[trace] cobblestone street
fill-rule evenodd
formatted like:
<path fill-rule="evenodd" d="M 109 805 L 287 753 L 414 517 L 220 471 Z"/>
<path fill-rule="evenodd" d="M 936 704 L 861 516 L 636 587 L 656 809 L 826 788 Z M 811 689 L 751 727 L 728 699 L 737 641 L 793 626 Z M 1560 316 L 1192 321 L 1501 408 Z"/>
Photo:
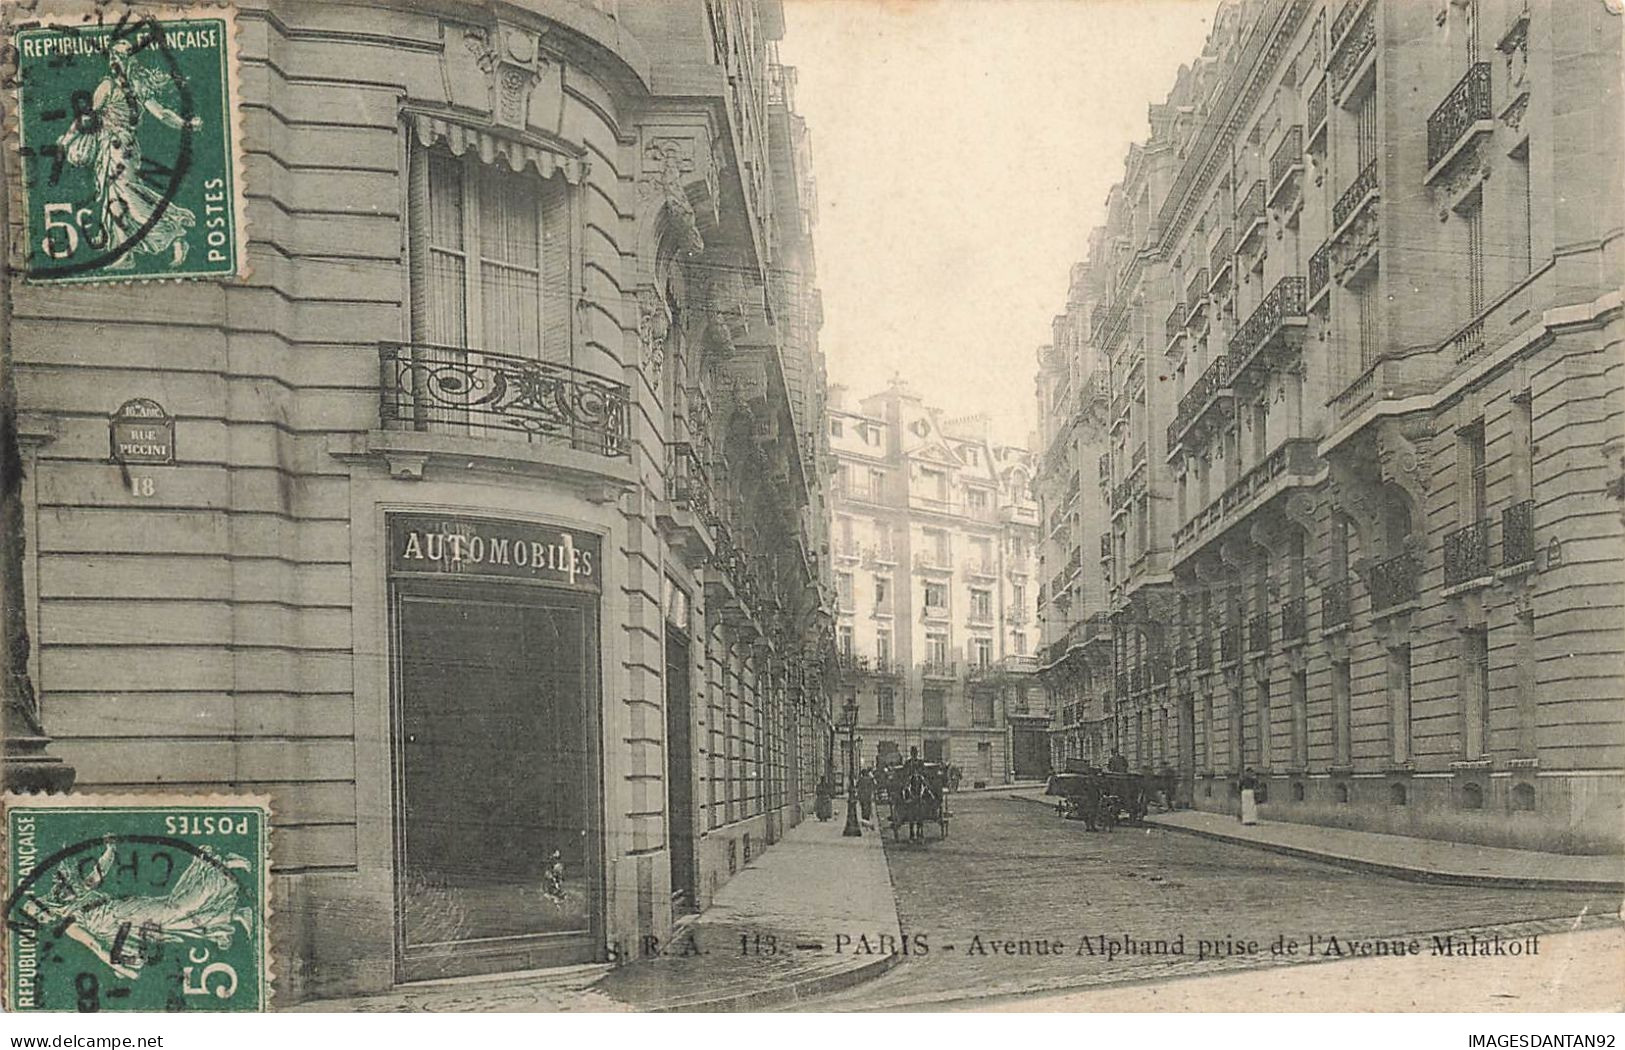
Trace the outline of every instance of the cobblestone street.
<path fill-rule="evenodd" d="M 954 795 L 950 838 L 919 844 L 885 842 L 903 931 L 915 939 L 924 934 L 927 953 L 913 954 L 895 970 L 857 989 L 810 1004 L 813 1009 L 888 1009 L 939 1006 L 958 999 L 1028 993 L 1125 981 L 1154 980 L 1304 960 L 1308 936 L 1317 937 L 1317 961 L 1324 961 L 1323 939 L 1334 935 L 1346 953 L 1351 941 L 1489 927 L 1520 938 L 1571 928 L 1578 917 L 1614 917 L 1619 903 L 1604 893 L 1516 890 L 1423 885 L 1351 872 L 1241 847 L 1143 828 L 1091 834 L 1079 823 L 1061 821 L 1048 809 L 996 795 Z M 1183 935 L 1183 955 L 1100 954 L 1101 941 L 1170 941 Z M 1301 943 L 1295 960 L 1272 957 L 1271 946 L 1278 934 Z M 1036 954 L 1042 941 L 1060 942 L 1057 954 L 1006 955 L 1002 941 Z M 1438 967 L 1473 966 L 1473 959 L 1434 959 Z M 1256 950 L 1235 954 L 1225 942 L 1256 943 Z M 1098 954 L 1078 954 L 1085 935 Z M 1430 941 L 1421 937 L 1425 960 Z"/>

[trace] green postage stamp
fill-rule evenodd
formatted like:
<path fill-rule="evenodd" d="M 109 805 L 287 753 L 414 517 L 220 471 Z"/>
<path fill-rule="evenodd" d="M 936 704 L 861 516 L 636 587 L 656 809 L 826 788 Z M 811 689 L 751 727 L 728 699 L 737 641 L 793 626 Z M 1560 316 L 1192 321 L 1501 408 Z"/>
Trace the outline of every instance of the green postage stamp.
<path fill-rule="evenodd" d="M 59 2 L 40 5 L 30 22 L 11 26 L 17 97 L 17 136 L 26 234 L 22 265 L 28 279 L 38 282 L 90 282 L 182 278 L 237 278 L 245 269 L 235 25 L 229 7 L 137 8 Z"/>
<path fill-rule="evenodd" d="M 266 1009 L 270 991 L 268 929 L 269 805 L 261 798 L 64 796 L 8 796 L 4 801 L 4 857 L 6 880 L 5 1007 L 13 1011 L 256 1011 Z"/>

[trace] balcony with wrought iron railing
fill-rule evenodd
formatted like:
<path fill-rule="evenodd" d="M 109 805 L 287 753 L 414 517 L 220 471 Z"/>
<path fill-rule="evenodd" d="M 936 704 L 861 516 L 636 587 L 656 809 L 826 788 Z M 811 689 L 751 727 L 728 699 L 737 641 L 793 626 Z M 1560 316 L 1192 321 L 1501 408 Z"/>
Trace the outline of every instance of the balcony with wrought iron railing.
<path fill-rule="evenodd" d="M 1502 514 L 1502 536 L 1501 563 L 1504 568 L 1531 564 L 1535 561 L 1536 549 L 1533 527 L 1534 500 L 1525 500 L 1507 507 Z"/>
<path fill-rule="evenodd" d="M 1332 224 L 1334 231 L 1331 241 L 1335 243 L 1343 230 L 1350 222 L 1379 191 L 1378 172 L 1378 161 L 1374 158 L 1362 170 L 1344 191 L 1333 207 Z"/>
<path fill-rule="evenodd" d="M 1371 6 L 1374 0 L 1347 0 L 1334 24 L 1332 52 L 1328 68 L 1328 73 L 1334 95 L 1339 104 L 1345 103 L 1353 87 L 1360 82 L 1374 52 L 1376 43 L 1376 22 Z"/>
<path fill-rule="evenodd" d="M 1225 227 L 1219 233 L 1211 247 L 1209 255 L 1209 283 L 1208 288 L 1212 295 L 1221 295 L 1228 286 L 1231 277 L 1234 251 L 1233 233 L 1229 227 Z"/>
<path fill-rule="evenodd" d="M 1418 558 L 1410 552 L 1405 552 L 1377 564 L 1371 568 L 1371 600 L 1373 612 L 1381 612 L 1416 600 L 1419 593 L 1419 578 L 1422 567 Z"/>
<path fill-rule="evenodd" d="M 1268 652 L 1270 645 L 1270 626 L 1268 612 L 1260 612 L 1250 617 L 1247 623 L 1247 651 L 1252 652 Z"/>
<path fill-rule="evenodd" d="M 953 570 L 949 554 L 930 551 L 923 551 L 914 553 L 913 564 L 915 571 L 934 573 L 949 573 Z"/>
<path fill-rule="evenodd" d="M 1204 267 L 1197 270 L 1187 284 L 1185 295 L 1186 313 L 1186 326 L 1194 335 L 1206 330 L 1206 311 L 1211 283 L 1208 269 Z"/>
<path fill-rule="evenodd" d="M 1307 600 L 1302 596 L 1286 599 L 1281 608 L 1282 638 L 1284 642 L 1292 642 L 1304 638 L 1307 633 Z"/>
<path fill-rule="evenodd" d="M 669 442 L 666 447 L 667 455 L 667 469 L 666 482 L 668 499 L 674 506 L 692 512 L 704 525 L 711 526 L 717 519 L 716 505 L 708 472 L 690 442 Z"/>
<path fill-rule="evenodd" d="M 1165 353 L 1172 354 L 1178 351 L 1183 342 L 1185 333 L 1186 313 L 1185 304 L 1180 302 L 1175 304 L 1165 320 Z"/>
<path fill-rule="evenodd" d="M 1491 576 L 1489 557 L 1490 518 L 1482 518 L 1448 533 L 1444 536 L 1444 581 L 1447 588 L 1460 586 L 1479 581 L 1487 581 Z"/>
<path fill-rule="evenodd" d="M 1328 81 L 1323 77 L 1309 96 L 1306 109 L 1307 147 L 1313 150 L 1323 137 L 1328 123 Z"/>
<path fill-rule="evenodd" d="M 1295 125 L 1286 130 L 1271 156 L 1269 171 L 1269 200 L 1272 207 L 1289 208 L 1298 198 L 1300 176 L 1303 170 L 1303 142 L 1302 127 Z"/>
<path fill-rule="evenodd" d="M 1232 376 L 1243 374 L 1256 362 L 1275 363 L 1285 354 L 1297 349 L 1307 322 L 1305 299 L 1305 280 L 1300 277 L 1283 277 L 1256 307 L 1231 340 L 1228 354 Z"/>
<path fill-rule="evenodd" d="M 1348 579 L 1332 579 L 1322 587 L 1322 625 L 1324 629 L 1349 623 L 1351 610 L 1351 592 Z"/>
<path fill-rule="evenodd" d="M 1491 65 L 1485 61 L 1472 64 L 1466 73 L 1429 117 L 1427 123 L 1427 146 L 1428 182 L 1437 177 L 1476 135 L 1492 131 L 1494 127 L 1491 91 Z"/>
<path fill-rule="evenodd" d="M 969 577 L 984 579 L 993 579 L 997 576 L 995 563 L 990 559 L 972 558 L 964 561 L 962 568 L 964 574 Z"/>
<path fill-rule="evenodd" d="M 1323 243 L 1311 255 L 1308 265 L 1308 272 L 1306 292 L 1307 298 L 1306 308 L 1313 309 L 1319 304 L 1329 290 L 1330 280 L 1330 244 Z"/>
<path fill-rule="evenodd" d="M 579 369 L 526 357 L 438 344 L 380 344 L 380 426 L 386 431 L 412 431 L 557 445 L 605 457 L 629 457 L 629 387 Z"/>
<path fill-rule="evenodd" d="M 1237 206 L 1235 226 L 1237 233 L 1237 247 L 1239 252 L 1246 252 L 1262 230 L 1265 224 L 1265 202 L 1266 190 L 1263 179 L 1258 179 L 1251 184 Z"/>
<path fill-rule="evenodd" d="M 862 557 L 866 565 L 882 567 L 896 566 L 897 562 L 897 554 L 895 548 L 889 544 L 866 545 L 861 548 Z"/>
<path fill-rule="evenodd" d="M 1231 379 L 1233 374 L 1231 361 L 1227 354 L 1217 354 L 1208 367 L 1181 398 L 1176 409 L 1174 420 L 1168 426 L 1167 440 L 1170 452 L 1181 443 L 1185 434 L 1221 397 L 1229 396 Z"/>
<path fill-rule="evenodd" d="M 1240 658 L 1240 624 L 1229 624 L 1220 629 L 1220 658 L 1222 663 L 1231 663 Z"/>
<path fill-rule="evenodd" d="M 929 679 L 952 679 L 958 677 L 958 666 L 955 661 L 943 659 L 927 659 L 920 664 L 922 676 Z"/>

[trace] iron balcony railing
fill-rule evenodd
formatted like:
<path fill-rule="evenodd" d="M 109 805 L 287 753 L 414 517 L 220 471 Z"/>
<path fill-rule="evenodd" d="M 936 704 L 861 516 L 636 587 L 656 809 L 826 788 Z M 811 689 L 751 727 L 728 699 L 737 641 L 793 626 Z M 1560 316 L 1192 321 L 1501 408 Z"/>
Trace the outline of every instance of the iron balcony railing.
<path fill-rule="evenodd" d="M 1328 80 L 1322 79 L 1311 94 L 1307 106 L 1306 120 L 1309 131 L 1310 139 L 1313 140 L 1326 123 L 1328 110 L 1327 99 Z"/>
<path fill-rule="evenodd" d="M 1485 61 L 1471 65 L 1467 72 L 1429 117 L 1427 123 L 1428 158 L 1427 164 L 1430 170 L 1443 160 L 1476 123 L 1493 120 L 1491 90 L 1491 65 Z"/>
<path fill-rule="evenodd" d="M 1270 162 L 1270 186 L 1272 193 L 1293 169 L 1301 166 L 1303 150 L 1302 141 L 1302 127 L 1294 125 L 1288 129 L 1272 154 Z"/>
<path fill-rule="evenodd" d="M 1322 626 L 1325 628 L 1348 623 L 1350 618 L 1350 588 L 1347 579 L 1338 579 L 1327 582 L 1322 591 Z"/>
<path fill-rule="evenodd" d="M 1281 613 L 1282 635 L 1284 642 L 1303 638 L 1307 632 L 1307 603 L 1305 598 L 1301 596 L 1287 600 L 1283 605 Z"/>
<path fill-rule="evenodd" d="M 1334 48 L 1341 43 L 1355 17 L 1362 12 L 1368 0 L 1345 0 L 1334 19 L 1331 26 L 1330 39 Z"/>
<path fill-rule="evenodd" d="M 1220 634 L 1220 657 L 1223 662 L 1231 662 L 1237 660 L 1240 654 L 1240 629 L 1238 625 L 1231 624 L 1222 628 Z"/>
<path fill-rule="evenodd" d="M 1198 670 L 1205 670 L 1211 668 L 1213 663 L 1213 649 L 1211 639 L 1204 633 L 1197 636 L 1195 648 L 1195 660 Z"/>
<path fill-rule="evenodd" d="M 1490 520 L 1484 517 L 1445 535 L 1444 546 L 1445 586 L 1454 586 L 1489 575 L 1489 542 Z"/>
<path fill-rule="evenodd" d="M 1373 611 L 1382 611 L 1416 599 L 1419 592 L 1419 578 L 1421 567 L 1418 557 L 1407 551 L 1378 564 L 1371 571 L 1371 598 Z"/>
<path fill-rule="evenodd" d="M 687 442 L 669 442 L 667 446 L 667 489 L 670 502 L 693 512 L 705 524 L 710 525 L 716 521 L 715 501 L 707 472 L 692 444 Z"/>
<path fill-rule="evenodd" d="M 1206 267 L 1197 270 L 1187 285 L 1185 300 L 1187 308 L 1187 324 L 1194 324 L 1196 317 L 1200 315 L 1203 307 L 1206 302 L 1208 290 L 1210 286 L 1209 271 Z"/>
<path fill-rule="evenodd" d="M 1237 331 L 1230 343 L 1229 354 L 1234 371 L 1242 370 L 1280 332 L 1288 320 L 1302 320 L 1305 314 L 1305 280 L 1300 277 L 1282 277 Z"/>
<path fill-rule="evenodd" d="M 1307 298 L 1311 301 L 1316 301 L 1329 284 L 1330 254 L 1330 244 L 1323 243 L 1310 257 L 1308 268 Z"/>
<path fill-rule="evenodd" d="M 1184 302 L 1175 303 L 1165 322 L 1165 336 L 1167 345 L 1171 345 L 1183 335 L 1186 319 L 1186 311 Z"/>
<path fill-rule="evenodd" d="M 1238 242 L 1243 246 L 1251 239 L 1251 235 L 1256 226 L 1264 220 L 1265 192 L 1264 182 L 1260 179 L 1253 182 L 1237 207 L 1235 228 L 1238 232 Z"/>
<path fill-rule="evenodd" d="M 1169 447 L 1173 448 L 1185 432 L 1203 413 L 1212 399 L 1222 390 L 1228 389 L 1232 374 L 1231 359 L 1224 353 L 1215 356 L 1209 366 L 1180 400 L 1173 421 L 1168 428 Z"/>
<path fill-rule="evenodd" d="M 1502 549 L 1501 560 L 1503 566 L 1513 566 L 1534 562 L 1536 550 L 1533 527 L 1534 500 L 1525 500 L 1506 508 L 1502 516 Z"/>
<path fill-rule="evenodd" d="M 955 662 L 950 660 L 927 660 L 921 663 L 922 676 L 929 678 L 953 678 L 957 676 L 957 666 Z"/>
<path fill-rule="evenodd" d="M 1262 612 L 1252 616 L 1249 620 L 1247 627 L 1247 646 L 1249 651 L 1256 652 L 1268 651 L 1270 642 L 1269 619 L 1267 612 Z"/>
<path fill-rule="evenodd" d="M 431 343 L 385 343 L 380 345 L 380 421 L 383 428 L 460 434 L 486 430 L 513 438 L 560 442 L 581 451 L 617 458 L 630 455 L 628 386 L 572 367 L 519 356 Z"/>
<path fill-rule="evenodd" d="M 1232 231 L 1228 227 L 1221 231 L 1210 252 L 1209 268 L 1213 285 L 1218 285 L 1231 266 L 1234 249 Z"/>
<path fill-rule="evenodd" d="M 1373 158 L 1346 189 L 1333 207 L 1333 229 L 1341 228 L 1356 212 L 1367 196 L 1378 189 L 1377 172 L 1377 160 Z"/>
<path fill-rule="evenodd" d="M 1328 72 L 1336 95 L 1341 101 L 1355 76 L 1364 68 L 1365 60 L 1376 47 L 1376 24 L 1367 0 L 1350 0 L 1340 17 L 1348 14 L 1351 9 L 1359 15 L 1352 28 L 1339 37 L 1334 30 L 1334 49 Z"/>

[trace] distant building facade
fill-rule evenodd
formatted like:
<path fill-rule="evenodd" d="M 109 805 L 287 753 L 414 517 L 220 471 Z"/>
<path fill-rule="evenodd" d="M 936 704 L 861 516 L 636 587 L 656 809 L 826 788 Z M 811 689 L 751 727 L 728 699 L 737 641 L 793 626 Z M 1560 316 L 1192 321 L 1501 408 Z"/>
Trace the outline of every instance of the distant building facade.
<path fill-rule="evenodd" d="M 777 0 L 518 0 L 477 5 L 333 4 L 251 0 L 238 5 L 251 277 L 244 282 L 11 288 L 28 544 L 23 568 L 37 702 L 15 714 L 45 731 L 84 791 L 248 792 L 272 797 L 278 1001 L 380 990 L 400 981 L 629 957 L 695 909 L 802 817 L 830 757 L 834 642 L 827 536 L 829 477 L 808 139 L 774 43 L 784 28 Z M 108 415 L 129 399 L 148 399 L 174 418 L 176 463 L 124 473 L 108 459 Z"/>
<path fill-rule="evenodd" d="M 1625 760 L 1621 450 L 1625 450 L 1625 372 L 1620 368 L 1621 202 L 1613 180 L 1621 162 L 1620 16 L 1613 5 L 1474 0 L 1429 5 L 1373 0 L 1271 0 L 1222 6 L 1206 48 L 1151 114 L 1151 138 L 1132 148 L 1084 269 L 1092 360 L 1111 377 L 1102 493 L 1111 511 L 1106 585 L 1113 673 L 1096 710 L 1132 765 L 1176 768 L 1186 797 L 1200 808 L 1233 810 L 1239 773 L 1252 768 L 1263 783 L 1264 816 L 1503 845 L 1582 851 L 1620 849 Z M 1050 606 L 1045 613 L 1094 638 L 1075 613 Z M 1059 363 L 1040 370 L 1040 392 L 1059 382 Z"/>
<path fill-rule="evenodd" d="M 833 704 L 858 703 L 859 764 L 896 763 L 918 747 L 923 758 L 961 767 L 964 785 L 1003 783 L 1015 776 L 1041 776 L 1047 768 L 1045 732 L 1048 719 L 1035 676 L 1038 513 L 1029 491 L 1033 466 L 1027 450 L 993 441 L 985 417 L 946 419 L 895 380 L 886 390 L 851 404 L 843 387 L 831 387 L 826 431 L 837 471 L 833 486 L 831 540 L 836 586 L 836 643 L 842 673 Z"/>

